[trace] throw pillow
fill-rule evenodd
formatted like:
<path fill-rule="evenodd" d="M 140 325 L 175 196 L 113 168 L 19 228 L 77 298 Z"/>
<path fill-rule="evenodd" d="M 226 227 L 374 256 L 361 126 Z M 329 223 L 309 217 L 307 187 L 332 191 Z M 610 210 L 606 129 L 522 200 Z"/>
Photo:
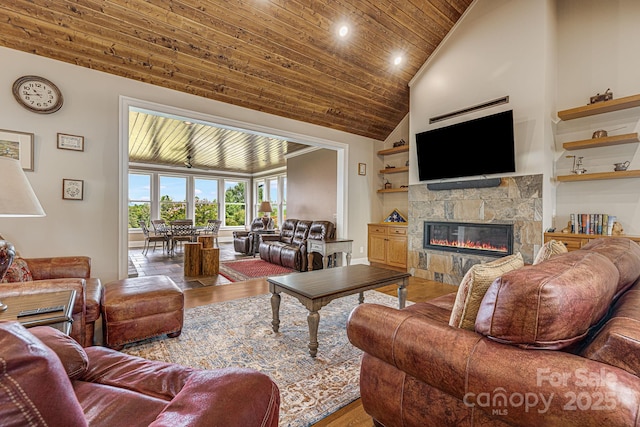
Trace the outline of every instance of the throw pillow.
<path fill-rule="evenodd" d="M 516 253 L 485 264 L 477 264 L 471 267 L 464 277 L 460 285 L 452 311 L 449 324 L 452 326 L 475 331 L 475 322 L 480 305 L 487 290 L 494 280 L 507 272 L 523 267 L 524 263 L 521 253 Z"/>
<path fill-rule="evenodd" d="M 22 258 L 16 257 L 11 265 L 7 271 L 1 283 L 7 283 L 22 282 L 33 281 L 33 277 L 30 271 L 26 261 Z"/>
<path fill-rule="evenodd" d="M 551 257 L 568 252 L 568 250 L 564 244 L 555 240 L 550 240 L 541 247 L 534 260 L 533 265 L 539 264 L 541 262 L 551 258 Z"/>

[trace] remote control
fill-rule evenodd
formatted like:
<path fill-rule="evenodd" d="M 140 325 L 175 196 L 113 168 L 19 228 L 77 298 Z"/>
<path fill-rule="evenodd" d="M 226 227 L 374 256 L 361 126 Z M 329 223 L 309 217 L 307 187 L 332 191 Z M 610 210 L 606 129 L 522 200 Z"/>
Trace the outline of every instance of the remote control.
<path fill-rule="evenodd" d="M 55 312 L 64 310 L 64 305 L 57 305 L 59 306 L 43 307 L 35 309 L 27 310 L 20 311 L 17 316 L 18 317 L 23 317 L 41 314 Z"/>

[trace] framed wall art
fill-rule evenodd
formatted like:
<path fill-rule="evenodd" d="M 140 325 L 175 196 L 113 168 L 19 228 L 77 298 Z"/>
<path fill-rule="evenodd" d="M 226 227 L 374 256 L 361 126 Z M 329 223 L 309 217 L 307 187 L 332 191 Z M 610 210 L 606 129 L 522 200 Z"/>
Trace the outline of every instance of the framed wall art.
<path fill-rule="evenodd" d="M 63 179 L 62 198 L 66 200 L 83 200 L 84 181 L 76 179 Z"/>
<path fill-rule="evenodd" d="M 84 137 L 82 136 L 59 133 L 57 135 L 57 148 L 76 151 L 84 151 Z"/>
<path fill-rule="evenodd" d="M 18 160 L 25 171 L 34 171 L 34 134 L 30 133 L 0 129 L 0 156 L 8 157 Z"/>

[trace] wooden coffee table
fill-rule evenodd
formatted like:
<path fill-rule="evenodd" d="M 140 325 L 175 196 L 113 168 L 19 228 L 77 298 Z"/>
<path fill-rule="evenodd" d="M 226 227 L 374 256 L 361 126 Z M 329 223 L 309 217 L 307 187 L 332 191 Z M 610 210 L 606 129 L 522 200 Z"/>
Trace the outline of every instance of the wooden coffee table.
<path fill-rule="evenodd" d="M 308 309 L 309 313 L 307 318 L 309 327 L 309 352 L 312 357 L 316 357 L 318 345 L 319 310 L 334 299 L 358 293 L 360 294 L 359 303 L 364 303 L 364 291 L 392 284 L 398 284 L 398 290 L 399 308 L 405 308 L 409 273 L 396 271 L 364 265 L 353 265 L 267 278 L 271 294 L 272 317 L 272 324 L 274 332 L 278 332 L 280 323 L 279 310 L 281 298 L 280 293 L 283 292 L 296 298 Z"/>

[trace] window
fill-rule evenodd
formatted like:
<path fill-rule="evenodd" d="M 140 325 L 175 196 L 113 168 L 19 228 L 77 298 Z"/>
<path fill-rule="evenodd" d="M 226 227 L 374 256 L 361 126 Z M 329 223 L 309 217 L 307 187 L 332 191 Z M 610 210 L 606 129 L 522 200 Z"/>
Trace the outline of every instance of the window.
<path fill-rule="evenodd" d="M 279 212 L 278 205 L 279 198 L 278 195 L 278 180 L 279 179 L 276 178 L 268 180 L 269 186 L 269 195 L 268 199 L 271 203 L 272 211 L 270 215 L 274 222 L 274 227 L 278 227 L 278 217 L 279 219 L 278 210 Z"/>
<path fill-rule="evenodd" d="M 225 190 L 225 198 L 224 202 L 225 214 L 224 224 L 227 226 L 244 226 L 246 223 L 246 182 L 224 180 Z"/>
<path fill-rule="evenodd" d="M 161 176 L 159 177 L 160 187 L 160 218 L 168 222 L 178 219 L 187 219 L 186 215 L 187 211 L 186 182 L 186 177 L 168 176 Z"/>
<path fill-rule="evenodd" d="M 128 228 L 140 228 L 139 221 L 145 221 L 146 224 L 149 224 L 151 213 L 151 174 L 142 174 L 132 173 L 128 175 L 129 184 L 128 223 Z"/>
<path fill-rule="evenodd" d="M 203 226 L 207 224 L 208 220 L 213 219 L 218 219 L 218 179 L 204 179 L 196 178 L 194 181 L 195 217 L 195 226 Z"/>

